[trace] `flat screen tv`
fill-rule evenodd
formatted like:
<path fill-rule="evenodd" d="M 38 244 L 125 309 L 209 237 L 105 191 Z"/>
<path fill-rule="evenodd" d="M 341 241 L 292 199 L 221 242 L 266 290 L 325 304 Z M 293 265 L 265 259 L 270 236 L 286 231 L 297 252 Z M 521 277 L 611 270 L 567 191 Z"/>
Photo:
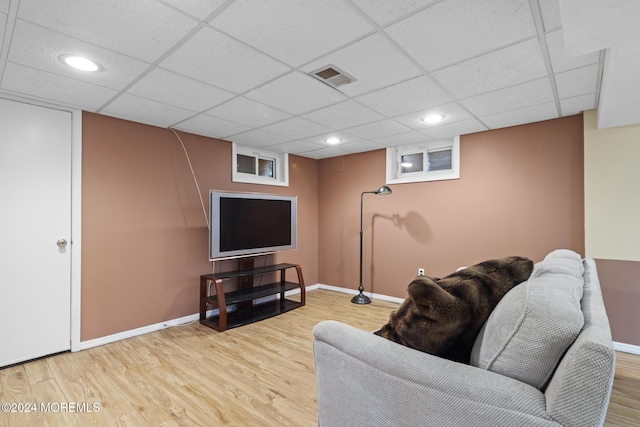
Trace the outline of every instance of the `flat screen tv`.
<path fill-rule="evenodd" d="M 209 242 L 209 260 L 232 258 L 269 253 L 286 250 L 296 249 L 297 243 L 296 235 L 297 217 L 297 198 L 293 196 L 285 196 L 269 194 L 223 192 L 211 190 L 209 200 L 210 237 Z"/>

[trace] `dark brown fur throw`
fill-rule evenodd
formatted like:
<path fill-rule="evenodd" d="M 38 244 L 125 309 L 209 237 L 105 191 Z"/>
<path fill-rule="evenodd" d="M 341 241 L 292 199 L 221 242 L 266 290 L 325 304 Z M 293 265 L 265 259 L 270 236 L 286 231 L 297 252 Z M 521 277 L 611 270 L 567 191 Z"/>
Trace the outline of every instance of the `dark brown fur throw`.
<path fill-rule="evenodd" d="M 514 286 L 528 279 L 533 269 L 533 261 L 518 256 L 499 259 L 486 261 L 459 271 L 441 279 L 435 279 L 421 275 L 408 285 L 408 297 L 396 311 L 391 313 L 389 322 L 374 334 L 409 347 L 455 361 L 469 363 L 470 355 L 475 339 L 483 325 L 501 298 Z"/>

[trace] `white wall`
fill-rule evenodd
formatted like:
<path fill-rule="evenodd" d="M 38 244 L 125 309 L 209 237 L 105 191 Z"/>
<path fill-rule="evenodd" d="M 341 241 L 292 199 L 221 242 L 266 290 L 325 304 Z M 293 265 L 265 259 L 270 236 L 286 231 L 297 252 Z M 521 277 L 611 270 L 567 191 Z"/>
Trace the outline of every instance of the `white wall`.
<path fill-rule="evenodd" d="M 598 130 L 597 124 L 596 110 L 584 112 L 585 170 L 585 244 L 586 256 L 594 258 L 633 261 L 640 261 L 640 125 L 628 126 Z"/>

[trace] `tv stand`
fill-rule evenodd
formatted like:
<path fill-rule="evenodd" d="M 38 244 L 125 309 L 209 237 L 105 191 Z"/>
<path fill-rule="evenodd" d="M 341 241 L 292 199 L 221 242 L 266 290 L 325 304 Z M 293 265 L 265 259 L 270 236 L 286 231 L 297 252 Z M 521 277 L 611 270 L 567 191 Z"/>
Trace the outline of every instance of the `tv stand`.
<path fill-rule="evenodd" d="M 282 263 L 268 266 L 237 271 L 215 273 L 200 276 L 200 308 L 199 319 L 200 323 L 221 332 L 228 329 L 272 317 L 305 305 L 305 290 L 301 267 L 295 264 Z M 228 279 L 234 279 L 277 272 L 280 272 L 279 281 L 227 292 L 223 288 L 223 282 Z M 298 283 L 285 281 L 286 269 L 296 268 Z M 300 288 L 300 302 L 291 300 L 285 298 L 285 292 Z M 207 317 L 207 311 L 210 306 L 219 308 L 219 314 Z M 272 299 L 266 302 L 257 303 L 252 300 L 279 295 L 279 298 Z M 215 284 L 215 295 L 211 291 L 211 284 Z M 235 310 L 229 311 L 228 306 L 236 306 Z"/>

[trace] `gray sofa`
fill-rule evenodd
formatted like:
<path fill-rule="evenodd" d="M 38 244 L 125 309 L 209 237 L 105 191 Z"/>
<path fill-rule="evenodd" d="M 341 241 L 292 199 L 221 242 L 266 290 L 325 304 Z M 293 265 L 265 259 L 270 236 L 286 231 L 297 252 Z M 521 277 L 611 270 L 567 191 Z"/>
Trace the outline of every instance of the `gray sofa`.
<path fill-rule="evenodd" d="M 535 266 L 530 279 L 512 289 L 495 308 L 476 340 L 470 365 L 450 361 L 397 344 L 375 335 L 335 321 L 324 321 L 315 326 L 313 333 L 318 405 L 318 422 L 320 426 L 563 426 L 597 426 L 603 424 L 613 381 L 615 358 L 608 319 L 604 307 L 595 262 L 567 250 L 557 250 Z"/>

